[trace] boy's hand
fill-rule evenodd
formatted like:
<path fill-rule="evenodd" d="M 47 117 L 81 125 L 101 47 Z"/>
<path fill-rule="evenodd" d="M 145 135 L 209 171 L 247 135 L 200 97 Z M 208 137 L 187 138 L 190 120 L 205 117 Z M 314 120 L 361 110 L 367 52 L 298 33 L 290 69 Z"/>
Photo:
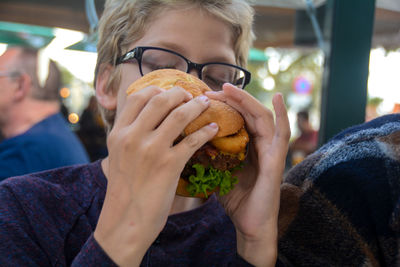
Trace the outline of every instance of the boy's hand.
<path fill-rule="evenodd" d="M 225 84 L 222 92 L 206 93 L 212 98 L 224 101 L 239 111 L 245 119 L 247 129 L 250 134 L 250 146 L 248 156 L 243 169 L 235 173 L 240 181 L 229 194 L 219 199 L 236 227 L 238 252 L 246 260 L 256 266 L 275 266 L 277 251 L 277 225 L 279 208 L 280 190 L 290 135 L 290 129 L 286 109 L 284 105 L 282 95 L 278 94 L 274 96 L 273 101 L 276 119 L 275 124 L 272 112 L 266 108 L 248 93 L 229 84 Z"/>
<path fill-rule="evenodd" d="M 148 87 L 138 92 L 128 96 L 126 102 L 118 116 L 107 141 L 109 156 L 101 163 L 108 181 L 106 194 L 104 203 L 94 235 L 95 239 L 110 257 L 119 265 L 139 266 L 143 256 L 163 228 L 165 224 L 171 208 L 180 174 L 192 154 L 217 133 L 217 127 L 207 126 L 186 137 L 174 146 L 174 142 L 181 133 L 187 124 L 195 118 L 208 107 L 208 97 L 197 97 L 193 99 L 183 88 L 176 87 L 166 91 L 156 87 Z"/>

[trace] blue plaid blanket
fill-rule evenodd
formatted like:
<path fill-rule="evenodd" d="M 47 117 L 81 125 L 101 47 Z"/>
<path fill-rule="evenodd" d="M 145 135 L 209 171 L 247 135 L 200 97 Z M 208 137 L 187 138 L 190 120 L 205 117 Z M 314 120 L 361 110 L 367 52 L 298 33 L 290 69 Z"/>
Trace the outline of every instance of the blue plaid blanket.
<path fill-rule="evenodd" d="M 400 114 L 391 114 L 343 131 L 289 172 L 281 187 L 281 205 L 279 219 L 279 247 L 278 266 L 400 266 L 399 232 L 400 228 Z"/>

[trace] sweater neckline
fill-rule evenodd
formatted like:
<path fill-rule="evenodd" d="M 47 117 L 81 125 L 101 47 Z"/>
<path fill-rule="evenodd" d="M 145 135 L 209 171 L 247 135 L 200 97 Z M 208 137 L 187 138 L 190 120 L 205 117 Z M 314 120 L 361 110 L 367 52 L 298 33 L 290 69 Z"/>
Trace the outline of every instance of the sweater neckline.
<path fill-rule="evenodd" d="M 202 205 L 194 209 L 184 212 L 171 215 L 168 218 L 166 228 L 175 228 L 190 227 L 199 223 L 203 223 L 208 224 L 213 222 L 211 221 L 216 221 L 221 220 L 221 216 L 225 214 L 224 210 L 219 203 L 215 194 L 212 194 Z M 93 163 L 95 168 L 99 171 L 98 175 L 93 175 L 96 182 L 104 192 L 104 196 L 105 195 L 107 184 L 107 180 L 103 171 L 101 167 L 101 159 Z"/>

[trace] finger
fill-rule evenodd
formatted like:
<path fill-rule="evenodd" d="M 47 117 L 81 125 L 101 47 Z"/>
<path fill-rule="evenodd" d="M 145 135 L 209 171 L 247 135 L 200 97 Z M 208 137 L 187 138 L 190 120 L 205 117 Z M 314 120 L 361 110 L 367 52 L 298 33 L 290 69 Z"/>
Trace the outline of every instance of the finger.
<path fill-rule="evenodd" d="M 150 86 L 127 96 L 125 104 L 121 112 L 115 122 L 114 128 L 119 129 L 131 124 L 136 119 L 140 112 L 148 102 L 151 99 L 156 95 L 161 93 L 165 91 L 165 90 L 155 86 Z"/>
<path fill-rule="evenodd" d="M 139 125 L 140 128 L 146 130 L 152 130 L 159 126 L 160 124 L 171 111 L 178 106 L 191 99 L 192 95 L 182 88 L 180 87 L 174 87 L 168 90 L 167 90 L 162 93 L 158 94 L 151 98 L 143 109 L 138 116 L 135 122 L 136 125 Z"/>
<path fill-rule="evenodd" d="M 270 132 L 271 129 L 274 129 L 274 125 L 273 116 L 272 112 L 268 109 L 255 98 L 247 92 L 232 85 L 226 82 L 223 86 L 223 92 L 207 92 L 206 95 L 214 99 L 225 102 L 240 112 L 245 119 L 249 131 L 253 134 L 258 134 L 264 132 Z"/>
<path fill-rule="evenodd" d="M 282 94 L 279 93 L 274 95 L 273 99 L 273 103 L 276 119 L 276 131 L 274 136 L 273 145 L 274 154 L 279 158 L 285 158 L 287 152 L 290 136 L 291 135 L 289 121 L 287 111 L 284 102 Z"/>
<path fill-rule="evenodd" d="M 173 110 L 167 117 L 160 125 L 157 129 L 157 132 L 165 137 L 165 140 L 171 140 L 171 145 L 176 138 L 182 133 L 184 129 L 187 125 L 201 114 L 209 105 L 209 98 L 203 95 L 197 97 Z"/>
<path fill-rule="evenodd" d="M 216 123 L 212 123 L 203 127 L 197 131 L 187 136 L 179 143 L 172 148 L 175 150 L 176 155 L 181 155 L 180 159 L 184 165 L 188 161 L 193 154 L 216 135 L 218 131 L 218 126 Z"/>
<path fill-rule="evenodd" d="M 266 108 L 254 97 L 244 90 L 236 87 L 226 82 L 223 86 L 223 91 L 229 104 L 235 105 L 238 109 L 250 114 L 255 117 L 264 115 Z M 272 117 L 272 114 L 269 110 L 269 113 Z"/>

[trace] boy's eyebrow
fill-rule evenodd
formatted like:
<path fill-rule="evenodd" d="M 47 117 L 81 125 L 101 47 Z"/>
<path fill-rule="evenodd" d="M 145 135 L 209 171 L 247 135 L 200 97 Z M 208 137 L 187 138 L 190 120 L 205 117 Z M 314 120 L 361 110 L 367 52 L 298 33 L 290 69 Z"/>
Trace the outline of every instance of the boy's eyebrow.
<path fill-rule="evenodd" d="M 190 60 L 192 60 L 192 59 L 187 57 L 185 51 L 184 47 L 181 46 L 175 43 L 163 41 L 149 45 L 152 46 L 159 47 L 168 49 L 178 53 Z M 214 57 L 210 57 L 210 58 L 205 60 L 202 62 L 195 62 L 198 63 L 217 62 L 225 63 L 236 64 L 236 62 L 232 62 L 226 57 L 220 55 L 222 54 L 219 54 Z"/>

